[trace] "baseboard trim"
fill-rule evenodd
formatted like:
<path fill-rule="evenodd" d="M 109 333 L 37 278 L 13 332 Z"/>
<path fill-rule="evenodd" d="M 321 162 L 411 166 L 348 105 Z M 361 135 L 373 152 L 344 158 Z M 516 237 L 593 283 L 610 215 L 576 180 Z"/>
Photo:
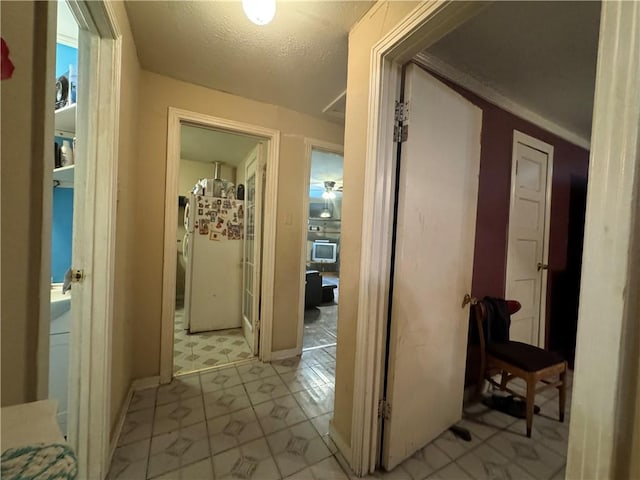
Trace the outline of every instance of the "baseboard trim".
<path fill-rule="evenodd" d="M 271 356 L 270 357 L 270 361 L 275 361 L 282 360 L 294 357 L 300 355 L 300 353 L 297 348 L 292 348 L 294 349 L 283 350 L 272 352 Z"/>
<path fill-rule="evenodd" d="M 160 385 L 160 376 L 154 376 L 152 377 L 147 377 L 133 380 L 131 388 L 135 391 L 149 389 L 147 388 L 152 388 L 156 387 Z"/>
<path fill-rule="evenodd" d="M 112 462 L 113 458 L 124 424 L 127 413 L 133 396 L 135 391 L 142 390 L 159 386 L 160 382 L 160 377 L 158 376 L 135 379 L 131 384 L 126 396 L 125 400 L 119 412 L 114 433 L 110 441 L 110 449 L 108 458 L 107 471 Z"/>
<path fill-rule="evenodd" d="M 105 471 L 108 473 L 110 465 L 112 464 L 114 454 L 118 444 L 118 441 L 121 435 L 125 420 L 134 392 L 134 387 L 133 382 L 128 391 L 124 402 L 119 412 L 114 433 L 110 441 L 110 446 L 108 460 Z"/>
<path fill-rule="evenodd" d="M 340 453 L 344 459 L 348 464 L 343 466 L 349 468 L 352 472 L 353 470 L 351 465 L 352 461 L 352 454 L 351 447 L 347 443 L 339 432 L 335 429 L 332 418 L 329 423 L 329 435 L 331 439 L 336 445 Z"/>

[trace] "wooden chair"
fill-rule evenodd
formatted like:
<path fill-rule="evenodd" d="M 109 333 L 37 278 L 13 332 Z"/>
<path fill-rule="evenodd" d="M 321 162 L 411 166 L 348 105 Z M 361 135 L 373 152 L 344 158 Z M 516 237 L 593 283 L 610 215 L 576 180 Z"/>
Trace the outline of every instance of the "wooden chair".
<path fill-rule="evenodd" d="M 564 421 L 566 394 L 566 373 L 569 365 L 559 354 L 545 350 L 535 346 L 515 341 L 508 341 L 503 343 L 491 342 L 486 345 L 484 329 L 487 317 L 487 308 L 484 302 L 478 300 L 475 305 L 475 316 L 479 335 L 481 358 L 481 365 L 477 393 L 481 392 L 485 380 L 502 391 L 506 391 L 526 402 L 526 428 L 527 438 L 531 436 L 536 394 L 551 388 L 557 388 L 559 392 L 559 417 L 560 423 Z M 515 378 L 522 378 L 526 383 L 526 396 L 521 394 L 509 388 L 507 384 Z M 507 308 L 511 316 L 522 307 L 518 301 L 507 301 Z M 501 374 L 500 384 L 492 377 L 497 373 Z M 545 384 L 536 390 L 538 382 Z"/>

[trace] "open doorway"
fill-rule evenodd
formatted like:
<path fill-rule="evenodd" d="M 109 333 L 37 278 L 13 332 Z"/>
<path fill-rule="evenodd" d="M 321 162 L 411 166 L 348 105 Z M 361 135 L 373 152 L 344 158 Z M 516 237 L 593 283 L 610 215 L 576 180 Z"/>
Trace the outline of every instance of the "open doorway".
<path fill-rule="evenodd" d="M 67 430 L 69 375 L 69 342 L 71 333 L 71 288 L 69 271 L 71 267 L 72 257 L 72 242 L 74 231 L 74 160 L 78 81 L 78 26 L 68 5 L 65 1 L 58 1 L 56 47 L 56 93 L 54 119 L 55 150 L 52 193 L 51 278 L 50 306 L 51 320 L 49 335 L 49 398 L 54 399 L 58 402 L 57 420 L 63 434 L 67 436 Z"/>
<path fill-rule="evenodd" d="M 258 334 L 254 319 L 260 283 L 262 198 L 263 186 L 261 167 L 265 164 L 263 142 L 260 138 L 217 130 L 198 125 L 182 124 L 180 130 L 179 188 L 176 245 L 176 293 L 173 361 L 175 374 L 181 374 L 229 364 L 249 359 L 257 355 Z"/>
<path fill-rule="evenodd" d="M 572 60 L 579 58 L 570 46 L 575 36 L 563 37 L 565 22 L 560 22 L 563 15 L 568 14 L 573 18 L 579 13 L 588 19 L 581 22 L 582 33 L 590 32 L 594 34 L 580 44 L 580 60 L 585 60 L 583 72 L 589 72 L 590 76 L 579 74 L 580 70 L 574 67 L 570 69 L 565 61 L 561 63 L 568 66 L 563 74 L 570 72 L 577 75 L 571 82 L 574 89 L 580 88 L 586 93 L 584 101 L 577 102 L 576 115 L 586 109 L 586 121 L 577 128 L 580 134 L 572 134 L 558 124 L 542 118 L 515 100 L 527 104 L 513 92 L 534 90 L 524 88 L 524 78 L 537 78 L 537 87 L 545 85 L 547 97 L 552 93 L 562 95 L 565 90 L 553 82 L 561 79 L 546 75 L 544 79 L 526 74 L 531 64 L 519 64 L 515 61 L 507 62 L 501 58 L 498 62 L 512 74 L 517 70 L 517 88 L 497 96 L 492 87 L 501 86 L 497 79 L 488 75 L 481 67 L 489 68 L 492 54 L 483 42 L 492 43 L 495 39 L 495 31 L 505 32 L 510 28 L 516 28 L 514 21 L 505 22 L 504 28 L 493 28 L 479 23 L 485 20 L 504 20 L 507 16 L 525 15 L 524 5 L 504 4 L 488 7 L 483 13 L 464 24 L 457 30 L 442 38 L 432 38 L 430 47 L 419 55 L 416 60 L 430 71 L 437 80 L 483 110 L 482 145 L 482 156 L 480 162 L 480 190 L 478 196 L 478 229 L 475 236 L 475 258 L 464 260 L 465 268 L 473 267 L 473 283 L 467 285 L 471 292 L 479 296 L 487 295 L 505 297 L 505 234 L 508 227 L 509 199 L 509 181 L 511 170 L 511 158 L 514 130 L 521 130 L 520 126 L 529 123 L 530 135 L 542 137 L 546 142 L 555 146 L 557 166 L 564 162 L 563 170 L 554 168 L 554 188 L 564 189 L 564 175 L 571 169 L 586 169 L 588 164 L 593 82 L 589 89 L 588 80 L 595 78 L 595 53 L 597 49 L 598 24 L 600 4 L 582 4 L 582 9 L 568 12 L 561 6 L 554 4 L 546 7 L 560 9 L 552 12 L 526 12 L 526 23 L 531 31 L 534 17 L 540 20 L 540 25 L 544 25 L 546 37 L 552 28 L 548 19 L 559 20 L 557 38 L 564 38 L 564 42 L 554 41 L 554 53 L 558 53 L 563 42 L 566 46 L 565 52 L 571 52 Z M 367 376 L 367 370 L 377 375 L 379 366 L 378 359 L 367 357 L 367 349 L 388 332 L 372 332 L 370 336 L 366 331 L 371 331 L 370 315 L 377 315 L 384 329 L 387 325 L 387 314 L 391 307 L 385 303 L 389 282 L 381 282 L 378 274 L 381 270 L 386 277 L 388 267 L 383 263 L 394 257 L 388 245 L 386 226 L 394 220 L 394 202 L 384 182 L 379 178 L 395 178 L 395 156 L 388 131 L 394 105 L 391 98 L 395 96 L 400 84 L 399 70 L 405 59 L 393 63 L 384 59 L 382 67 L 373 61 L 372 75 L 380 73 L 379 67 L 382 71 L 382 87 L 375 85 L 375 95 L 380 94 L 369 113 L 371 119 L 376 115 L 375 124 L 368 133 L 376 138 L 369 138 L 368 146 L 372 146 L 373 153 L 368 152 L 368 180 L 365 199 L 365 234 L 363 238 L 363 252 L 367 252 L 369 258 L 363 258 L 363 268 L 360 279 L 371 279 L 371 284 L 360 285 L 361 303 L 371 307 L 360 310 L 358 320 L 363 326 L 358 332 L 362 340 L 357 346 L 362 349 L 360 364 L 371 363 L 373 367 L 356 368 L 355 378 L 357 391 L 360 376 Z M 388 407 L 384 404 L 389 401 L 388 390 L 378 399 L 383 402 L 382 415 L 386 423 L 388 415 L 405 425 L 402 437 L 398 437 L 397 445 L 408 457 L 416 451 L 408 446 L 429 443 L 410 440 L 408 426 L 413 418 L 428 418 L 429 414 L 423 415 L 417 410 L 426 404 L 424 396 L 417 385 L 428 385 L 413 374 L 402 396 L 402 400 Z M 402 360 L 408 364 L 432 364 L 434 359 L 431 353 L 433 349 L 425 348 L 425 338 L 444 337 L 439 329 L 418 331 L 414 317 L 405 313 L 413 311 L 405 310 L 397 315 L 395 327 L 391 322 L 391 329 L 403 327 L 402 322 L 411 323 L 415 331 L 405 330 L 404 334 L 391 338 L 391 344 L 387 344 L 387 348 L 402 356 Z M 536 449 L 552 434 L 563 440 L 554 451 L 556 464 L 551 467 L 560 472 L 566 459 L 568 428 L 558 422 L 558 415 L 551 415 L 554 421 L 540 428 L 549 428 L 526 446 Z M 437 288 L 426 287 L 408 299 L 431 313 L 435 312 L 435 306 L 428 296 L 438 293 L 435 303 L 443 303 L 444 295 L 440 295 Z M 409 101 L 408 140 L 427 134 L 424 126 L 417 122 L 419 104 Z M 450 193 L 449 182 L 438 179 L 428 186 L 434 191 L 443 193 L 437 200 L 430 203 L 435 205 L 445 199 L 447 206 L 460 199 Z M 434 249 L 425 248 L 428 269 L 432 269 L 439 257 L 435 257 L 450 248 L 448 242 L 457 238 L 453 235 L 445 235 L 440 246 Z M 489 426 L 491 431 L 504 438 L 508 436 L 499 425 L 485 425 L 472 428 L 472 437 L 485 434 L 479 430 Z M 436 167 L 420 178 L 407 179 L 419 182 L 439 177 L 444 167 Z M 556 227 L 556 237 L 561 242 L 566 239 L 566 232 L 562 232 L 563 223 L 558 217 L 556 223 L 552 222 L 552 238 Z M 441 445 L 457 445 L 461 443 L 446 432 L 440 436 L 432 436 L 431 440 L 439 438 Z M 565 204 L 563 194 L 554 197 L 555 214 L 564 211 Z M 545 48 L 545 42 L 528 39 L 523 44 L 528 47 Z M 393 269 L 390 276 L 395 279 L 394 289 L 398 283 L 410 284 L 407 275 L 393 277 Z M 496 47 L 503 54 L 506 50 L 501 49 L 508 43 L 514 44 L 518 32 L 511 32 L 509 43 L 499 42 L 500 48 Z M 374 401 L 372 405 L 373 416 L 366 420 L 376 422 L 376 408 L 380 418 L 380 404 Z M 435 218 L 420 217 L 412 225 L 428 225 Z M 464 289 L 450 288 L 461 295 L 456 304 L 444 301 L 460 310 L 460 302 L 464 293 Z M 374 56 L 392 43 L 388 38 L 388 43 L 380 42 L 374 49 Z M 461 55 L 468 51 L 481 66 L 468 62 Z M 465 42 L 456 35 L 466 31 L 473 40 Z M 359 416 L 359 395 L 355 394 L 354 415 Z M 562 262 L 556 257 L 550 262 L 554 268 L 562 268 Z M 456 402 L 462 406 L 462 386 L 459 382 L 459 391 Z M 482 50 L 487 57 L 482 58 L 474 52 L 472 46 Z M 433 380 L 444 378 L 442 366 L 440 374 L 428 376 Z M 578 161 L 573 158 L 580 147 L 583 151 Z M 414 258 L 411 266 L 421 272 L 418 262 Z M 443 344 L 439 348 L 450 351 L 458 351 Z M 374 391 L 379 391 L 379 385 L 374 381 L 371 385 Z M 416 355 L 410 358 L 408 348 L 414 348 Z M 398 236 L 405 236 L 410 230 L 398 231 Z M 458 268 L 459 262 L 450 262 L 450 268 Z M 456 83 L 467 88 L 466 93 L 456 87 Z M 468 313 L 461 319 L 466 328 Z M 499 76 L 503 70 L 494 67 L 494 72 Z M 400 133 L 407 124 L 401 124 L 397 127 Z M 522 57 L 522 49 L 514 49 L 518 55 Z M 542 396 L 540 403 L 546 403 L 548 398 Z M 407 404 L 416 409 L 410 413 Z M 505 465 L 514 458 L 504 459 Z M 398 32 L 394 41 L 402 37 Z M 444 389 L 438 385 L 439 395 Z M 513 78 L 503 73 L 502 78 Z M 378 117 L 378 106 L 383 113 Z M 428 157 L 424 148 L 421 155 Z M 402 136 L 398 134 L 397 139 L 403 141 Z M 423 424 L 415 429 L 425 429 Z M 505 110 L 498 115 L 498 108 Z M 504 217 L 499 224 L 497 217 Z M 396 117 L 400 123 L 406 120 Z M 458 143 L 467 137 L 461 136 Z M 536 262 L 544 263 L 539 259 L 535 258 Z M 371 295 L 373 289 L 378 295 Z M 581 131 L 584 126 L 587 133 Z M 396 341 L 398 336 L 403 341 Z M 437 224 L 430 226 L 440 228 Z M 488 18 L 495 13 L 496 17 Z M 547 115 L 553 118 L 548 110 Z M 382 222 L 377 221 L 382 216 Z"/>
<path fill-rule="evenodd" d="M 275 230 L 279 132 L 262 127 L 169 107 L 165 210 L 162 327 L 160 365 L 160 383 L 169 383 L 175 375 L 205 369 L 215 369 L 230 363 L 247 362 L 257 356 L 263 360 L 270 360 L 274 284 Z"/>
<path fill-rule="evenodd" d="M 334 357 L 337 338 L 337 319 L 339 295 L 341 229 L 342 215 L 343 169 L 343 154 L 337 149 L 327 149 L 312 145 L 308 152 L 309 160 L 308 216 L 305 223 L 305 246 L 304 309 L 301 345 L 303 351 L 322 349 Z"/>

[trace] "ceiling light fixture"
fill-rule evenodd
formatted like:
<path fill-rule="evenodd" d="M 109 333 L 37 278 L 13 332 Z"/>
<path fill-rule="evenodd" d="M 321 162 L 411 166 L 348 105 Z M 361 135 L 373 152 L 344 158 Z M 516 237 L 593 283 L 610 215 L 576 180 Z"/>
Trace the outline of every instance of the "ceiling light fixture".
<path fill-rule="evenodd" d="M 332 216 L 331 212 L 330 211 L 326 206 L 321 212 L 319 216 L 322 218 L 331 218 Z"/>
<path fill-rule="evenodd" d="M 257 25 L 265 25 L 271 22 L 275 16 L 276 8 L 276 0 L 242 0 L 243 10 L 250 21 Z"/>
<path fill-rule="evenodd" d="M 326 200 L 333 199 L 335 199 L 336 195 L 333 189 L 335 185 L 335 181 L 325 181 L 324 184 L 325 190 L 322 194 L 322 198 Z"/>

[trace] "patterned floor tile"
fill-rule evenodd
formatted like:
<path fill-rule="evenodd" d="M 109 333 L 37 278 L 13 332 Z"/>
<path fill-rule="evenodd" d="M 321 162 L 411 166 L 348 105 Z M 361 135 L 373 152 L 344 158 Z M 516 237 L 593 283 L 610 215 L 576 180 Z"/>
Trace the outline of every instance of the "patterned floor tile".
<path fill-rule="evenodd" d="M 333 411 L 325 414 L 312 418 L 311 421 L 314 427 L 321 437 L 328 436 L 329 434 L 329 428 L 330 422 L 333 416 Z"/>
<path fill-rule="evenodd" d="M 152 437 L 150 455 L 147 476 L 150 478 L 178 469 L 206 458 L 209 456 L 209 445 L 206 426 L 203 422 L 169 433 Z"/>
<path fill-rule="evenodd" d="M 535 415 L 533 420 L 531 440 L 542 443 L 548 448 L 560 455 L 566 457 L 569 432 L 569 422 L 561 423 L 557 420 L 553 420 L 539 415 Z M 525 420 L 519 420 L 507 428 L 508 431 L 526 439 L 526 425 Z"/>
<path fill-rule="evenodd" d="M 282 397 L 256 405 L 254 408 L 262 429 L 266 435 L 283 429 L 306 420 L 306 417 L 296 401 L 290 394 Z"/>
<path fill-rule="evenodd" d="M 209 419 L 228 414 L 251 406 L 250 400 L 246 393 L 245 388 L 241 385 L 204 394 L 205 416 Z"/>
<path fill-rule="evenodd" d="M 267 436 L 267 441 L 280 471 L 285 477 L 317 463 L 321 460 L 330 456 L 331 454 L 323 441 L 313 427 L 310 422 L 307 421 Z"/>
<path fill-rule="evenodd" d="M 481 444 L 482 443 L 480 439 L 471 432 L 472 439 L 469 443 L 454 435 L 451 431 L 447 430 L 436 439 L 433 443 L 451 459 L 454 460 L 458 458 L 473 448 Z"/>
<path fill-rule="evenodd" d="M 273 376 L 277 375 L 277 373 L 273 367 L 269 364 L 256 362 L 249 364 L 240 366 L 237 368 L 239 374 L 242 379 L 243 383 L 247 383 Z"/>
<path fill-rule="evenodd" d="M 302 363 L 301 357 L 297 356 L 283 360 L 275 361 L 271 364 L 278 374 L 282 374 L 296 371 L 304 367 Z"/>
<path fill-rule="evenodd" d="M 419 450 L 409 458 L 403 462 L 401 466 L 410 476 L 414 480 L 419 480 L 423 479 L 434 472 L 440 469 L 452 461 L 445 453 L 432 443 Z"/>
<path fill-rule="evenodd" d="M 218 480 L 234 479 L 253 480 L 279 480 L 281 476 L 272 457 L 267 443 L 263 437 L 254 441 L 241 445 L 240 447 L 228 450 L 213 457 L 214 476 Z"/>
<path fill-rule="evenodd" d="M 334 457 L 328 457 L 320 462 L 304 469 L 286 478 L 290 480 L 348 480 L 348 477 Z"/>
<path fill-rule="evenodd" d="M 472 405 L 466 406 L 463 416 L 467 421 L 482 424 L 500 430 L 509 426 L 517 421 L 519 419 L 490 408 L 479 402 Z"/>
<path fill-rule="evenodd" d="M 508 431 L 503 431 L 488 441 L 488 445 L 492 447 L 513 462 L 521 467 L 534 477 L 541 479 L 548 479 L 560 468 L 567 462 L 564 457 L 553 452 L 540 443 L 521 435 Z"/>
<path fill-rule="evenodd" d="M 172 403 L 158 406 L 156 409 L 153 431 L 153 435 L 156 435 L 173 431 L 204 421 L 205 417 L 202 396 L 189 398 Z"/>
<path fill-rule="evenodd" d="M 222 389 L 233 387 L 241 384 L 242 381 L 235 367 L 231 367 L 200 374 L 203 393 L 215 391 Z"/>
<path fill-rule="evenodd" d="M 156 477 L 152 480 L 214 480 L 212 464 L 210 457 L 189 465 Z"/>
<path fill-rule="evenodd" d="M 133 411 L 154 407 L 156 403 L 157 388 L 149 388 L 142 390 L 135 391 L 132 397 L 130 402 L 128 411 L 132 412 Z"/>
<path fill-rule="evenodd" d="M 473 478 L 477 480 L 510 480 L 514 479 L 523 480 L 533 480 L 535 479 L 515 463 L 511 463 L 507 458 L 499 454 L 497 451 L 486 445 L 482 445 L 460 458 L 455 462 L 466 471 Z"/>
<path fill-rule="evenodd" d="M 150 439 L 146 439 L 138 442 L 136 442 L 117 448 L 114 453 L 110 470 L 107 477 L 107 480 L 125 479 L 130 480 L 146 479 L 146 469 L 149 455 Z"/>
<path fill-rule="evenodd" d="M 278 375 L 243 384 L 246 390 L 252 404 L 255 405 L 277 398 L 290 394 L 289 391 Z"/>
<path fill-rule="evenodd" d="M 551 480 L 565 480 L 566 476 L 566 466 L 564 466 L 559 470 L 557 471 L 553 477 L 551 477 Z"/>
<path fill-rule="evenodd" d="M 158 478 L 163 479 L 205 479 L 238 478 L 259 480 L 282 477 L 317 480 L 354 478 L 346 463 L 339 465 L 337 460 L 342 457 L 328 433 L 333 410 L 335 359 L 335 346 L 305 351 L 301 357 L 275 362 L 271 365 L 254 362 L 177 377 L 172 384 L 134 393 L 108 477 L 114 479 Z M 403 462 L 391 472 L 378 471 L 365 478 L 374 479 L 422 480 L 426 478 L 491 478 L 500 479 L 563 478 L 569 425 L 557 422 L 557 398 L 540 397 L 541 413 L 534 418 L 533 438 L 529 441 L 524 434 L 524 422 L 478 404 L 465 406 L 464 419 L 460 424 L 471 430 L 472 442 L 465 442 L 447 432 Z M 185 345 L 194 341 L 192 337 L 176 332 L 184 362 L 193 365 L 186 357 L 196 355 L 203 358 L 220 348 L 233 352 L 242 336 L 240 330 L 218 342 L 212 331 L 202 337 L 216 340 L 215 348 Z"/>
<path fill-rule="evenodd" d="M 152 431 L 154 412 L 155 408 L 148 408 L 127 413 L 120 435 L 118 443 L 119 446 L 126 445 L 138 441 L 147 439 L 151 437 Z"/>
<path fill-rule="evenodd" d="M 335 363 L 335 359 L 330 355 L 323 350 L 325 349 L 316 349 L 312 350 L 304 351 L 301 358 L 304 366 L 312 366 L 320 364 L 330 364 Z"/>
<path fill-rule="evenodd" d="M 439 480 L 473 480 L 460 466 L 455 463 L 451 463 L 428 477 L 428 479 Z"/>
<path fill-rule="evenodd" d="M 157 405 L 161 405 L 175 402 L 182 399 L 185 399 L 199 396 L 201 393 L 200 379 L 198 374 L 191 375 L 176 377 L 170 384 L 159 386 L 157 394 Z"/>
<path fill-rule="evenodd" d="M 408 472 L 403 469 L 401 465 L 389 472 L 382 470 L 377 470 L 372 474 L 362 477 L 365 480 L 373 480 L 377 479 L 390 480 L 413 480 Z M 350 480 L 358 480 L 360 477 L 350 474 Z"/>
<path fill-rule="evenodd" d="M 311 388 L 307 390 L 295 393 L 294 396 L 296 400 L 300 405 L 302 409 L 309 418 L 313 418 L 333 411 L 334 399 L 334 390 L 332 385 L 327 384 L 322 386 Z"/>
<path fill-rule="evenodd" d="M 249 346 L 244 338 L 241 328 L 221 330 L 189 334 L 183 327 L 183 310 L 176 310 L 174 344 L 174 373 L 184 373 L 198 371 L 208 368 L 250 358 L 253 356 Z"/>
<path fill-rule="evenodd" d="M 264 436 L 255 414 L 252 408 L 247 408 L 228 415 L 217 417 L 207 422 L 207 426 L 210 436 L 210 442 L 211 454 L 214 455 Z"/>
<path fill-rule="evenodd" d="M 324 377 L 319 375 L 310 367 L 306 367 L 293 372 L 285 373 L 280 374 L 280 377 L 287 387 L 292 393 L 298 392 L 313 387 L 319 386 L 328 383 L 327 379 Z"/>

